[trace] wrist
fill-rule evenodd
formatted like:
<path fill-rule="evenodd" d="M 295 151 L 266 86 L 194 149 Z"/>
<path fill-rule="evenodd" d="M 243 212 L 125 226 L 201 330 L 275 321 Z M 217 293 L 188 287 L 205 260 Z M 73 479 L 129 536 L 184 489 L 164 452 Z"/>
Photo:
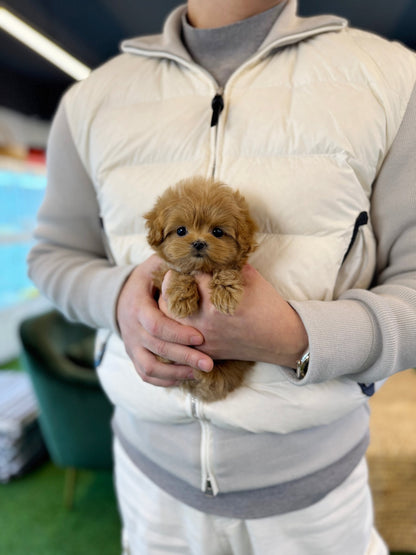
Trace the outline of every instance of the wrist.
<path fill-rule="evenodd" d="M 292 309 L 293 313 L 289 319 L 285 321 L 284 330 L 274 329 L 272 335 L 269 339 L 272 341 L 269 359 L 263 361 L 268 362 L 289 368 L 296 369 L 298 361 L 302 358 L 309 347 L 309 341 L 307 333 L 302 321 L 297 313 Z"/>
<path fill-rule="evenodd" d="M 292 310 L 292 329 L 289 330 L 290 338 L 291 358 L 287 361 L 289 362 L 288 366 L 291 368 L 297 368 L 298 362 L 305 356 L 309 349 L 309 339 L 303 322 L 298 313 L 289 305 Z"/>

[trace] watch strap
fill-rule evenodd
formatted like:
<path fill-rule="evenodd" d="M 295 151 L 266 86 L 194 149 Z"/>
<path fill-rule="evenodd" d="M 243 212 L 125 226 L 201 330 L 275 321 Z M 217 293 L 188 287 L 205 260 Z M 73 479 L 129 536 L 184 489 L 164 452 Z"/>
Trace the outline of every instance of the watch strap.
<path fill-rule="evenodd" d="M 308 349 L 296 363 L 296 376 L 299 380 L 304 378 L 306 375 L 308 369 L 310 357 L 310 353 Z"/>

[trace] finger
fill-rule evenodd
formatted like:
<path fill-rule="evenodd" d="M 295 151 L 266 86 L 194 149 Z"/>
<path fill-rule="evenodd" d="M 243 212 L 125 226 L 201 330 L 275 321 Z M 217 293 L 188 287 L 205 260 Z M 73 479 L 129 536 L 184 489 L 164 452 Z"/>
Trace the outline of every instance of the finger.
<path fill-rule="evenodd" d="M 195 278 L 198 286 L 198 290 L 200 298 L 200 306 L 205 308 L 211 304 L 211 289 L 210 284 L 212 280 L 212 275 L 206 273 L 196 274 Z"/>
<path fill-rule="evenodd" d="M 159 360 L 151 353 L 142 348 L 141 352 L 137 352 L 140 363 L 135 364 L 137 370 L 141 378 L 147 383 L 162 387 L 168 387 L 178 385 L 183 381 L 189 379 L 193 379 L 194 375 L 192 371 L 189 367 L 166 363 Z"/>
<path fill-rule="evenodd" d="M 167 290 L 171 281 L 172 273 L 172 272 L 170 269 L 165 275 L 162 283 L 161 294 L 162 297 L 165 302 L 167 302 Z"/>
<path fill-rule="evenodd" d="M 203 371 L 210 371 L 213 367 L 213 361 L 209 356 L 193 348 L 180 344 L 167 342 L 159 339 L 149 334 L 145 334 L 142 338 L 141 344 L 149 351 L 154 354 L 180 365 L 187 367 L 188 373 L 192 367 Z"/>
<path fill-rule="evenodd" d="M 142 310 L 139 318 L 141 325 L 149 335 L 159 339 L 165 342 L 183 345 L 188 345 L 197 346 L 202 344 L 204 339 L 201 333 L 196 329 L 190 326 L 186 326 L 176 322 L 165 315 L 155 306 L 152 305 Z"/>

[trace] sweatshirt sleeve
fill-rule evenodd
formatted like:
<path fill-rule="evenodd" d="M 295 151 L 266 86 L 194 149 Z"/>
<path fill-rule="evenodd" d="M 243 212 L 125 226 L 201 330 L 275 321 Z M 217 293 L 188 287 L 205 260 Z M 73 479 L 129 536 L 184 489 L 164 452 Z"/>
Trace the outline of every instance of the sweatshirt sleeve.
<path fill-rule="evenodd" d="M 79 157 L 70 132 L 64 107 L 62 102 L 54 118 L 48 142 L 47 155 L 47 185 L 44 198 L 38 214 L 35 232 L 35 244 L 28 256 L 29 276 L 41 292 L 60 310 L 71 320 L 80 321 L 92 327 L 109 329 L 117 332 L 116 305 L 120 290 L 134 266 L 114 266 L 108 258 L 100 225 L 100 216 L 98 203 L 93 185 Z"/>
<path fill-rule="evenodd" d="M 350 290 L 341 295 L 338 300 L 327 302 L 316 301 L 290 302 L 303 321 L 309 337 L 310 361 L 307 375 L 298 384 L 320 382 L 345 375 L 360 383 L 371 383 L 385 378 L 396 372 L 416 366 L 416 158 L 415 154 L 416 138 L 416 86 L 411 96 L 404 118 L 375 183 L 371 203 L 371 217 L 377 241 L 377 270 L 371 290 Z M 292 370 L 287 372 L 288 379 L 296 383 Z"/>

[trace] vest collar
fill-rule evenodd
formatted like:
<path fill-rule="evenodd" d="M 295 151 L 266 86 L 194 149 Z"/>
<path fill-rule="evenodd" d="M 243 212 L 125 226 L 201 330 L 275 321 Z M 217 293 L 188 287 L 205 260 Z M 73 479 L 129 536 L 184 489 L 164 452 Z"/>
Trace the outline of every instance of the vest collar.
<path fill-rule="evenodd" d="M 331 15 L 323 15 L 304 18 L 297 16 L 297 0 L 287 0 L 286 4 L 266 38 L 254 57 L 264 57 L 273 49 L 297 43 L 305 39 L 322 33 L 342 30 L 349 24 L 346 19 Z M 186 10 L 186 5 L 181 5 L 171 12 L 165 23 L 162 34 L 144 36 L 126 40 L 121 43 L 121 52 L 143 55 L 149 57 L 158 57 L 172 59 L 187 65 L 195 64 L 181 41 L 181 21 L 182 15 Z"/>

